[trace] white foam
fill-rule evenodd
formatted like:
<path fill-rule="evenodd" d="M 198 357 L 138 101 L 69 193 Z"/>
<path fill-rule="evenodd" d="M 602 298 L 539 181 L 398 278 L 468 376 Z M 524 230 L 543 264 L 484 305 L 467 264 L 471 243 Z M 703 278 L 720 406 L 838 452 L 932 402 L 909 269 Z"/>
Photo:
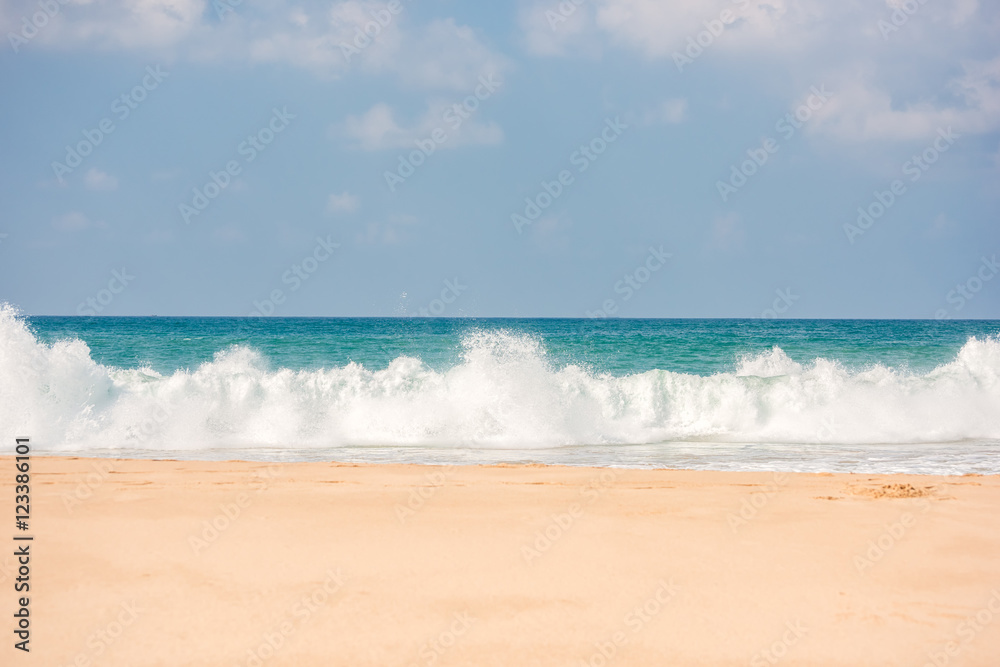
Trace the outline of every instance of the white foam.
<path fill-rule="evenodd" d="M 800 444 L 935 443 L 1000 440 L 1000 339 L 968 339 L 954 360 L 924 374 L 879 366 L 853 372 L 828 359 L 798 364 L 778 348 L 740 360 L 737 371 L 708 377 L 658 370 L 618 377 L 596 373 L 577 366 L 553 367 L 539 339 L 504 331 L 480 331 L 464 338 L 462 361 L 446 371 L 435 371 L 416 358 L 399 357 L 381 371 L 354 365 L 313 371 L 273 370 L 253 348 L 235 347 L 217 353 L 212 362 L 163 376 L 149 369 L 119 369 L 95 363 L 85 342 L 75 340 L 40 344 L 10 306 L 0 306 L 0 421 L 5 441 L 24 433 L 46 450 L 63 452 L 243 450 L 271 448 L 317 449 L 362 446 L 393 446 L 491 448 L 544 448 L 571 445 L 614 445 L 677 442 Z"/>

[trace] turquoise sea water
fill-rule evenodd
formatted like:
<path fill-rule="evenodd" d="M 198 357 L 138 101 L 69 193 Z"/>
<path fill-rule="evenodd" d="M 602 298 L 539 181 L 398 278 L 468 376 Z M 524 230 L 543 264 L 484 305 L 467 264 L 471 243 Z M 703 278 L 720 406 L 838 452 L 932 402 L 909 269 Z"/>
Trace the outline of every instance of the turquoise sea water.
<path fill-rule="evenodd" d="M 728 469 L 841 470 L 895 472 L 1000 472 L 1000 321 L 669 320 L 197 318 L 136 318 L 20 317 L 7 307 L 0 312 L 4 431 L 30 433 L 43 450 L 107 455 L 469 463 L 503 461 Z"/>
<path fill-rule="evenodd" d="M 659 370 L 704 375 L 734 370 L 742 356 L 764 353 L 776 345 L 800 364 L 822 356 L 855 369 L 877 364 L 926 372 L 953 359 L 969 338 L 1000 335 L 1000 321 L 796 320 L 739 319 L 735 320 L 516 319 L 357 318 L 195 318 L 37 317 L 26 320 L 40 341 L 48 343 L 75 337 L 88 344 L 95 362 L 125 368 L 149 367 L 164 374 L 210 362 L 216 353 L 235 345 L 254 347 L 274 369 L 311 370 L 357 363 L 371 369 L 383 369 L 400 356 L 415 357 L 440 372 L 462 361 L 462 339 L 472 332 L 493 331 L 530 336 L 544 343 L 545 354 L 555 368 L 575 364 L 617 375 Z"/>

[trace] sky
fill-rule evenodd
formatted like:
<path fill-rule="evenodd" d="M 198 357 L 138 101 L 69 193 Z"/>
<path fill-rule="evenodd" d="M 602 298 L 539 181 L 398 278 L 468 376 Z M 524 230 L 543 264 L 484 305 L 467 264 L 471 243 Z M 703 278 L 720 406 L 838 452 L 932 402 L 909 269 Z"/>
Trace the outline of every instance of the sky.
<path fill-rule="evenodd" d="M 1000 318 L 1000 4 L 974 0 L 522 0 L 517 2 L 220 0 L 0 0 L 0 298 L 29 315 L 587 317 Z"/>

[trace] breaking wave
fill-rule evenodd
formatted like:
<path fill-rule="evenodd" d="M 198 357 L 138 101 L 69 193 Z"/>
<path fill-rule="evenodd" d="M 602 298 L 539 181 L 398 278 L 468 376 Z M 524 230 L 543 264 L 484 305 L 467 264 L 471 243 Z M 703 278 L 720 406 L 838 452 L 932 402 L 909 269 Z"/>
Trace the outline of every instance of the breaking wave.
<path fill-rule="evenodd" d="M 953 360 L 923 374 L 877 365 L 850 371 L 836 361 L 820 358 L 805 364 L 796 363 L 779 348 L 738 360 L 736 372 L 703 376 L 659 370 L 620 376 L 596 373 L 579 365 L 553 366 L 538 338 L 506 331 L 480 331 L 464 337 L 461 361 L 446 371 L 435 371 L 417 358 L 401 356 L 379 371 L 354 364 L 306 372 L 272 367 L 255 349 L 237 346 L 216 353 L 212 362 L 164 375 L 147 368 L 125 369 L 96 364 L 86 343 L 77 339 L 41 344 L 11 306 L 0 306 L 0 420 L 5 439 L 24 434 L 48 451 L 243 449 L 261 447 L 327 448 L 346 446 L 391 446 L 515 448 L 656 443 L 674 441 L 798 443 L 918 443 L 1000 439 L 1000 338 L 969 338 Z"/>

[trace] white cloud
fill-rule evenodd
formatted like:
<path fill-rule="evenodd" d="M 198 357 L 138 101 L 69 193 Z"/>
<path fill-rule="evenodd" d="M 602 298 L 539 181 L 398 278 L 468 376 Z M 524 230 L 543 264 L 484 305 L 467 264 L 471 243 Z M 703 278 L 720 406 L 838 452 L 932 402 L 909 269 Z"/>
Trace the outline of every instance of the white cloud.
<path fill-rule="evenodd" d="M 731 212 L 715 218 L 712 223 L 710 246 L 717 250 L 729 251 L 741 247 L 745 239 L 745 230 L 743 222 L 739 214 Z"/>
<path fill-rule="evenodd" d="M 263 23 L 251 23 L 245 16 L 233 17 L 233 28 L 229 30 L 229 42 L 238 46 L 243 43 L 251 60 L 259 62 L 287 63 L 312 70 L 324 76 L 337 77 L 354 68 L 370 71 L 380 71 L 389 67 L 399 52 L 402 43 L 401 16 L 389 14 L 389 20 L 376 21 L 373 15 L 385 10 L 385 4 L 369 0 L 349 0 L 335 3 L 327 10 L 324 6 L 296 7 L 286 16 L 273 16 Z M 222 53 L 211 57 L 225 57 Z"/>
<path fill-rule="evenodd" d="M 954 10 L 953 19 L 954 23 L 959 24 L 963 23 L 972 18 L 977 12 L 979 8 L 978 0 L 954 0 Z"/>
<path fill-rule="evenodd" d="M 407 241 L 410 237 L 409 231 L 418 221 L 415 217 L 407 215 L 392 215 L 384 222 L 371 222 L 364 226 L 360 231 L 355 234 L 355 242 L 362 245 L 395 245 Z"/>
<path fill-rule="evenodd" d="M 571 0 L 560 10 L 560 3 L 551 1 L 545 2 L 536 2 L 521 6 L 518 18 L 523 34 L 524 46 L 530 54 L 544 56 L 582 55 L 596 57 L 601 53 L 599 36 L 594 22 L 592 1 L 577 5 Z"/>
<path fill-rule="evenodd" d="M 172 169 L 170 170 L 161 170 L 155 171 L 151 174 L 150 179 L 153 182 L 166 182 L 174 180 L 181 175 L 181 171 L 177 169 Z"/>
<path fill-rule="evenodd" d="M 395 114 L 387 104 L 379 103 L 360 116 L 349 116 L 340 132 L 355 142 L 355 147 L 367 151 L 401 148 L 415 148 L 415 141 L 427 141 L 436 130 L 443 132 L 446 140 L 436 145 L 436 149 L 455 148 L 464 145 L 492 145 L 501 143 L 504 135 L 502 129 L 495 122 L 482 122 L 473 117 L 464 119 L 453 111 L 454 104 L 437 100 L 429 103 L 427 111 L 410 126 L 402 126 L 396 121 Z"/>
<path fill-rule="evenodd" d="M 952 11 L 951 19 L 953 23 L 958 24 L 964 23 L 976 13 L 979 5 L 978 0 L 951 0 L 950 4 Z M 885 3 L 888 8 L 895 10 L 903 10 L 907 16 L 914 15 L 921 10 L 928 0 L 919 0 L 915 10 L 912 9 L 918 0 L 885 0 Z"/>
<path fill-rule="evenodd" d="M 963 63 L 964 72 L 957 77 L 946 69 L 949 56 L 957 61 L 961 54 L 995 54 L 995 35 L 1000 23 L 995 8 L 981 6 L 977 0 L 957 0 L 920 4 L 914 13 L 898 10 L 903 0 L 885 0 L 879 3 L 838 3 L 810 0 L 591 0 L 554 28 L 545 17 L 560 4 L 551 0 L 525 0 L 520 16 L 528 51 L 537 55 L 574 55 L 587 57 L 595 42 L 637 53 L 649 59 L 671 62 L 675 53 L 704 53 L 714 60 L 742 62 L 751 57 L 778 82 L 788 81 L 784 91 L 790 102 L 811 86 L 826 83 L 836 94 L 807 125 L 808 132 L 851 142 L 902 141 L 931 137 L 938 128 L 952 127 L 960 134 L 980 134 L 1000 129 L 1000 58 Z M 684 118 L 681 105 L 638 113 L 639 122 L 654 123 Z M 878 23 L 892 20 L 894 13 L 904 12 L 905 21 L 896 17 L 898 30 L 885 37 Z M 732 12 L 735 19 L 721 27 L 722 11 Z M 687 77 L 694 65 L 688 62 L 681 71 Z"/>
<path fill-rule="evenodd" d="M 394 245 L 400 243 L 404 237 L 395 229 L 387 225 L 382 225 L 378 223 L 369 223 L 363 230 L 355 234 L 355 242 L 362 245 Z"/>
<path fill-rule="evenodd" d="M 88 217 L 79 211 L 73 211 L 57 217 L 52 220 L 52 226 L 57 230 L 67 232 L 80 231 L 90 228 L 92 224 Z"/>
<path fill-rule="evenodd" d="M 564 211 L 541 217 L 531 227 L 531 244 L 540 251 L 546 253 L 561 253 L 569 250 L 572 239 L 572 230 L 574 226 L 574 222 L 567 212 Z"/>
<path fill-rule="evenodd" d="M 95 168 L 91 168 L 86 173 L 84 177 L 84 183 L 87 188 L 91 190 L 104 191 L 111 191 L 116 190 L 118 186 L 118 182 L 117 178 Z"/>
<path fill-rule="evenodd" d="M 217 241 L 223 244 L 231 244 L 240 243 L 246 241 L 246 236 L 240 227 L 235 224 L 230 224 L 218 227 L 213 230 L 212 235 L 213 240 Z"/>
<path fill-rule="evenodd" d="M 686 36 L 699 32 L 699 22 L 719 18 L 721 2 L 706 2 L 699 0 L 676 0 L 669 2 L 658 2 L 654 0 L 607 0 L 600 3 L 596 16 L 596 24 L 616 43 L 638 49 L 651 57 L 666 57 L 683 45 Z"/>
<path fill-rule="evenodd" d="M 522 6 L 519 17 L 526 49 L 530 54 L 556 56 L 569 55 L 592 56 L 601 54 L 601 40 L 625 49 L 638 51 L 649 58 L 668 58 L 686 46 L 688 38 L 696 39 L 698 34 L 708 29 L 718 33 L 712 36 L 712 42 L 748 45 L 771 48 L 778 44 L 774 37 L 783 33 L 786 45 L 789 37 L 797 33 L 789 28 L 801 25 L 813 10 L 806 11 L 803 6 L 820 4 L 814 0 L 650 0 L 591 0 L 566 16 L 564 21 L 553 17 L 565 15 L 559 11 L 560 3 L 552 0 L 535 0 Z M 730 12 L 732 16 L 729 25 L 722 25 L 722 11 Z"/>
<path fill-rule="evenodd" d="M 347 213 L 355 211 L 360 207 L 360 199 L 346 191 L 339 194 L 330 194 L 328 198 L 327 207 L 328 214 Z"/>
<path fill-rule="evenodd" d="M 205 14 L 206 0 L 70 0 L 64 4 L 59 2 L 60 11 L 32 37 L 27 48 L 39 46 L 62 49 L 71 49 L 83 46 L 91 46 L 101 50 L 134 49 L 156 49 L 177 44 L 197 31 Z M 38 11 L 37 1 L 28 0 L 9 0 L 0 9 L 0 29 L 5 35 L 8 31 L 19 33 L 22 27 L 21 16 L 29 16 Z"/>
<path fill-rule="evenodd" d="M 300 8 L 293 8 L 289 15 L 290 22 L 302 28 L 306 27 L 310 22 L 310 17 Z"/>
<path fill-rule="evenodd" d="M 349 116 L 345 123 L 345 135 L 357 141 L 358 147 L 364 150 L 374 150 L 409 145 L 410 141 L 408 134 L 396 123 L 392 109 L 386 103 L 379 103 L 360 116 Z"/>
<path fill-rule="evenodd" d="M 415 32 L 407 45 L 404 53 L 400 53 L 394 65 L 403 82 L 417 87 L 447 89 L 471 92 L 482 73 L 498 75 L 510 69 L 510 61 L 504 56 L 492 51 L 478 40 L 474 30 L 467 26 L 459 25 L 451 18 L 431 22 L 423 30 Z"/>
<path fill-rule="evenodd" d="M 886 90 L 875 86 L 860 75 L 848 76 L 830 86 L 835 95 L 818 113 L 808 127 L 811 132 L 829 135 L 839 140 L 858 142 L 874 140 L 905 141 L 932 137 L 938 129 L 951 127 L 959 134 L 973 134 L 989 132 L 1000 128 L 1000 56 L 990 61 L 964 63 L 964 75 L 950 81 L 946 88 L 953 93 L 951 100 L 942 102 L 933 97 L 907 103 L 897 100 Z"/>
<path fill-rule="evenodd" d="M 666 99 L 655 107 L 646 111 L 642 117 L 643 123 L 647 125 L 658 124 L 677 124 L 682 122 L 686 119 L 688 103 L 686 99 L 682 98 Z"/>
<path fill-rule="evenodd" d="M 958 223 L 944 213 L 941 213 L 933 220 L 928 228 L 924 232 L 924 237 L 932 239 L 937 239 L 953 235 L 958 228 Z"/>
<path fill-rule="evenodd" d="M 272 0 L 266 3 L 243 2 L 219 17 L 211 0 L 71 0 L 21 48 L 70 50 L 135 51 L 166 58 L 184 57 L 202 61 L 245 61 L 287 64 L 308 69 L 325 78 L 337 78 L 351 71 L 392 74 L 409 87 L 466 90 L 482 70 L 499 73 L 509 68 L 509 61 L 481 42 L 475 31 L 450 19 L 440 19 L 415 26 L 404 1 L 400 14 L 388 13 L 386 2 L 378 0 L 344 0 L 331 4 L 314 1 Z M 20 32 L 22 18 L 38 11 L 37 0 L 6 0 L 0 4 L 0 32 Z"/>

